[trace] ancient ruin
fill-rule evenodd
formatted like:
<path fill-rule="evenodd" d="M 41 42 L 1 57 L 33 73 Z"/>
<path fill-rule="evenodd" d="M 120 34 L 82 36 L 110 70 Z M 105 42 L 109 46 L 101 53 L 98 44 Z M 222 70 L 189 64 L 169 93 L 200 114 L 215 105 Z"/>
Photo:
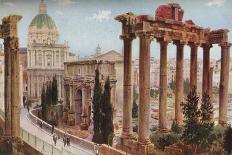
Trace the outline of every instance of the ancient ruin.
<path fill-rule="evenodd" d="M 18 21 L 22 18 L 21 16 L 13 15 L 9 16 L 2 19 L 2 25 L 0 25 L 0 38 L 4 39 L 4 44 L 5 66 L 5 100 L 4 98 L 5 104 L 5 121 L 4 138 L 8 139 L 11 142 L 12 146 L 12 150 L 14 155 L 20 154 L 20 150 L 22 142 L 20 136 L 20 102 L 19 79 L 19 54 L 18 56 L 19 51 L 18 49 L 19 43 L 17 33 L 17 25 Z"/>
<path fill-rule="evenodd" d="M 123 129 L 121 139 L 121 143 L 117 146 L 121 149 L 136 154 L 147 154 L 150 145 L 149 134 L 150 100 L 150 44 L 155 38 L 160 45 L 160 81 L 159 112 L 159 129 L 161 132 L 167 130 L 167 51 L 168 44 L 172 42 L 176 45 L 177 54 L 176 55 L 177 62 L 176 67 L 176 83 L 175 106 L 175 119 L 179 125 L 181 124 L 183 119 L 180 105 L 183 99 L 183 68 L 184 48 L 187 44 L 191 48 L 190 83 L 191 88 L 195 87 L 197 82 L 197 67 L 198 47 L 203 47 L 203 76 L 202 93 L 210 93 L 212 88 L 210 85 L 210 49 L 213 44 L 219 44 L 221 47 L 221 65 L 220 88 L 219 111 L 219 124 L 224 125 L 227 123 L 228 86 L 229 70 L 229 50 L 231 45 L 228 41 L 228 30 L 226 29 L 212 30 L 198 26 L 191 20 L 183 21 L 184 12 L 178 4 L 172 3 L 167 5 L 162 5 L 157 8 L 154 16 L 144 15 L 136 15 L 130 12 L 117 16 L 115 19 L 122 23 L 122 33 L 120 37 L 123 41 L 124 49 L 124 85 L 123 124 Z M 132 140 L 132 117 L 131 113 L 132 103 L 132 76 L 132 42 L 137 36 L 140 41 L 139 72 L 139 107 L 138 140 L 136 141 Z"/>
<path fill-rule="evenodd" d="M 64 98 L 64 104 L 67 111 L 64 112 L 63 118 L 64 122 L 70 125 L 77 125 L 86 130 L 91 126 L 92 122 L 92 101 L 94 88 L 95 78 L 95 71 L 97 67 L 99 69 L 100 77 L 100 81 L 104 87 L 104 83 L 108 76 L 110 80 L 111 84 L 111 102 L 114 108 L 116 102 L 115 94 L 116 92 L 116 82 L 117 82 L 116 78 L 115 65 L 113 62 L 98 60 L 81 60 L 83 61 L 64 62 L 65 69 L 64 86 L 65 91 Z"/>

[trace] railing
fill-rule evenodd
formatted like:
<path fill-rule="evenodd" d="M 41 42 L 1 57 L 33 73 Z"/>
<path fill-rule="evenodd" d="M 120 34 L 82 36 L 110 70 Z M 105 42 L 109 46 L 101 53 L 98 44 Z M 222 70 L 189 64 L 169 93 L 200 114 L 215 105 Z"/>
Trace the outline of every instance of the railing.
<path fill-rule="evenodd" d="M 82 147 L 88 150 L 93 151 L 96 149 L 96 144 L 92 142 L 76 136 L 66 133 L 70 138 L 71 142 L 77 144 Z M 37 117 L 36 116 L 37 113 L 40 108 L 38 108 L 31 110 L 29 113 L 29 118 L 30 118 L 32 122 L 40 124 L 43 123 L 42 128 L 49 132 L 51 132 L 52 128 L 52 126 L 44 121 L 40 119 Z M 126 153 L 122 151 L 116 149 L 112 147 L 108 146 L 104 144 L 97 147 L 101 155 L 125 155 Z M 65 133 L 65 132 L 57 128 L 54 129 L 54 130 L 58 136 L 59 137 L 63 137 Z"/>
<path fill-rule="evenodd" d="M 62 154 L 69 155 L 74 155 L 73 153 L 66 149 L 62 147 L 63 148 L 59 149 L 50 144 L 36 136 L 31 134 L 25 130 L 21 128 L 21 137 L 23 140 L 25 142 L 41 153 L 45 155 L 64 155 Z M 78 154 L 82 154 L 84 153 L 80 151 L 78 152 L 76 153 Z"/>

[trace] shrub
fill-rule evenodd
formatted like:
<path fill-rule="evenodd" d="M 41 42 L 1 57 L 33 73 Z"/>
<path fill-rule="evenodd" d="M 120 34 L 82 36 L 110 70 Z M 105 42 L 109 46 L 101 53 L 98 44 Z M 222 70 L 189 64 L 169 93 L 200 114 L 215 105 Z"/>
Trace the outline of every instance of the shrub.
<path fill-rule="evenodd" d="M 183 130 L 181 126 L 180 127 L 174 119 L 171 127 L 171 131 L 174 133 L 178 134 L 182 133 Z"/>
<path fill-rule="evenodd" d="M 157 133 L 153 133 L 150 137 L 151 141 L 154 145 L 157 148 L 161 150 L 164 150 L 166 146 L 168 146 L 179 142 L 180 136 L 176 134 L 172 133 L 161 133 L 155 132 Z"/>

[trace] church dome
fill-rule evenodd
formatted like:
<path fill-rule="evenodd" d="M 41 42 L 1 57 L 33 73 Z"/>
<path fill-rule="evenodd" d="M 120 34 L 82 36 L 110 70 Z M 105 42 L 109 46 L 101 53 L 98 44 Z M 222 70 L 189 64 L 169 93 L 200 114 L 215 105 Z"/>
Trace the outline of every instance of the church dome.
<path fill-rule="evenodd" d="M 43 27 L 50 29 L 57 29 L 56 26 L 55 22 L 54 21 L 49 15 L 45 14 L 40 14 L 36 15 L 32 21 L 31 20 L 30 27 L 34 26 L 38 29 L 45 28 Z"/>
<path fill-rule="evenodd" d="M 39 12 L 32 20 L 29 26 L 28 35 L 28 42 L 29 44 L 34 43 L 50 44 L 54 44 L 58 42 L 59 33 L 55 23 L 51 16 L 50 17 L 47 13 L 47 6 L 44 0 L 41 0 L 40 4 L 39 5 Z"/>

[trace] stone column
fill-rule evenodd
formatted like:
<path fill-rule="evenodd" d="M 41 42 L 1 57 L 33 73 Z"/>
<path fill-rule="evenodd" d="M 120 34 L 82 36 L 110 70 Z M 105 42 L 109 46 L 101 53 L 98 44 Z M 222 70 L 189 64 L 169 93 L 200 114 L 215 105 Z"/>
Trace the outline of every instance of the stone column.
<path fill-rule="evenodd" d="M 19 65 L 18 44 L 18 38 L 14 37 L 8 37 L 4 39 L 5 57 L 5 119 L 5 132 L 6 136 L 9 136 L 20 137 L 20 109 L 20 96 L 19 85 L 20 81 L 19 76 Z"/>
<path fill-rule="evenodd" d="M 73 112 L 74 112 L 75 109 L 73 103 L 73 85 L 70 84 L 69 86 L 71 87 L 69 87 L 70 91 L 69 91 L 70 93 L 69 98 L 70 96 L 69 100 L 70 104 L 70 111 Z"/>
<path fill-rule="evenodd" d="M 177 41 L 173 43 L 177 46 L 176 63 L 176 82 L 175 99 L 175 119 L 177 122 L 177 124 L 182 124 L 183 122 L 183 118 L 182 114 L 181 105 L 180 107 L 182 100 L 183 102 L 183 70 L 184 52 L 184 43 L 180 42 L 181 41 Z"/>
<path fill-rule="evenodd" d="M 197 47 L 196 43 L 191 43 L 189 44 L 191 49 L 190 60 L 190 90 L 191 90 L 195 87 L 197 90 L 197 71 L 198 67 L 197 62 L 197 53 L 198 45 Z"/>
<path fill-rule="evenodd" d="M 229 73 L 230 55 L 230 48 L 231 44 L 229 43 L 222 43 L 221 45 L 220 43 L 221 49 L 221 67 L 220 80 L 220 84 L 219 101 L 219 124 L 223 126 L 226 126 L 227 124 L 227 117 L 228 99 L 228 93 L 229 77 Z"/>
<path fill-rule="evenodd" d="M 209 96 L 212 102 L 212 93 L 213 79 L 213 67 L 211 67 L 209 73 L 209 88 L 208 86 L 209 92 Z"/>
<path fill-rule="evenodd" d="M 210 48 L 213 46 L 210 44 L 203 44 L 203 69 L 202 85 L 202 94 L 205 93 L 209 94 L 207 93 L 209 93 L 208 89 L 209 85 L 209 78 L 210 62 Z"/>
<path fill-rule="evenodd" d="M 141 34 L 139 35 L 140 39 L 140 46 L 139 65 L 139 107 L 138 120 L 139 118 L 138 125 L 138 142 L 141 144 L 148 144 L 150 143 L 149 136 L 149 128 L 150 108 L 150 44 L 152 39 L 151 35 L 147 34 Z"/>
<path fill-rule="evenodd" d="M 132 91 L 132 50 L 132 44 L 133 38 L 129 36 L 121 36 L 121 39 L 123 39 L 124 49 L 124 69 L 123 88 L 123 120 L 122 133 L 122 137 L 126 138 L 130 138 L 132 134 Z"/>
<path fill-rule="evenodd" d="M 168 42 L 162 39 L 159 39 L 158 41 L 160 44 L 160 85 L 159 87 L 160 91 L 159 100 L 159 130 L 162 132 L 167 130 L 167 95 L 167 50 Z"/>

